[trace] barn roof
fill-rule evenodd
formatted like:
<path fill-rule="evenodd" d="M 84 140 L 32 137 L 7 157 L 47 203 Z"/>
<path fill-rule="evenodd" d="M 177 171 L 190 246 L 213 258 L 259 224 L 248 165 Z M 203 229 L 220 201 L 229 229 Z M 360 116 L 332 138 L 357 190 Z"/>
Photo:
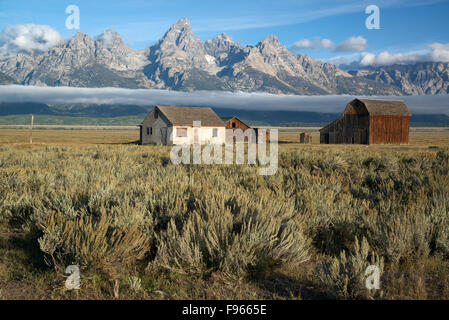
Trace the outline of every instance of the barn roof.
<path fill-rule="evenodd" d="M 382 115 L 403 116 L 411 116 L 411 112 L 409 110 L 407 106 L 403 101 L 397 100 L 384 100 L 362 99 L 356 99 L 352 101 L 351 100 L 350 104 L 357 100 L 364 104 L 367 110 L 370 115 Z"/>
<path fill-rule="evenodd" d="M 223 121 L 211 108 L 207 107 L 191 107 L 169 106 L 156 106 L 169 122 L 174 126 L 192 126 L 194 121 L 201 121 L 201 126 L 225 127 L 225 125 Z"/>
<path fill-rule="evenodd" d="M 234 119 L 238 120 L 240 122 L 249 128 L 251 127 L 248 125 L 240 119 L 237 117 L 235 116 L 230 119 L 225 122 L 227 123 Z"/>
<path fill-rule="evenodd" d="M 344 118 L 342 117 L 340 117 L 338 118 L 332 122 L 320 129 L 318 130 L 321 131 L 326 130 L 328 128 L 336 124 Z"/>

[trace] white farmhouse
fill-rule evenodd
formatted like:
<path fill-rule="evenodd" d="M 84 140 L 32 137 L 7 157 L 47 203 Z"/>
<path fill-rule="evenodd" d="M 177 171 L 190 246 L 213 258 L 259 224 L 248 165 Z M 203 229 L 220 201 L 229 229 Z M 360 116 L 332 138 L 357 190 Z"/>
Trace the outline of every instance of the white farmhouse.
<path fill-rule="evenodd" d="M 222 120 L 211 108 L 205 107 L 189 107 L 167 106 L 156 106 L 145 118 L 140 125 L 140 144 L 155 143 L 168 145 L 191 144 L 197 141 L 202 144 L 208 143 L 221 144 L 225 144 L 225 124 Z M 201 127 L 195 129 L 199 122 Z"/>

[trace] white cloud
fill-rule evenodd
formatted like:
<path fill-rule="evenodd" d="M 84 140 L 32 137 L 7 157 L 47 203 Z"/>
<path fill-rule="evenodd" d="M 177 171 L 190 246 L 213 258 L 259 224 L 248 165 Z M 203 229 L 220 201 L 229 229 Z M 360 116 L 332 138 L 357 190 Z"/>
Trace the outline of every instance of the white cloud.
<path fill-rule="evenodd" d="M 339 66 L 343 64 L 346 65 L 348 65 L 355 62 L 360 60 L 360 53 L 351 53 L 353 54 L 335 56 L 329 59 L 326 59 L 325 62 L 331 63 L 337 66 Z"/>
<path fill-rule="evenodd" d="M 342 42 L 338 44 L 335 44 L 330 40 L 326 38 L 320 39 L 321 38 L 309 39 L 303 39 L 295 43 L 291 48 L 295 50 L 306 49 L 313 49 L 322 48 L 336 52 L 361 51 L 365 49 L 367 45 L 367 40 L 360 36 L 356 36 L 358 37 L 353 36 Z"/>
<path fill-rule="evenodd" d="M 303 39 L 294 43 L 292 47 L 292 50 L 311 49 L 324 48 L 328 49 L 328 48 L 333 46 L 333 44 L 329 39 L 325 39 L 315 38 L 313 39 Z"/>
<path fill-rule="evenodd" d="M 449 43 L 444 44 L 438 43 L 433 43 L 428 46 L 431 50 L 430 54 L 429 52 L 429 57 L 431 61 L 438 62 L 449 62 Z"/>
<path fill-rule="evenodd" d="M 47 25 L 25 24 L 18 24 L 16 25 L 7 25 L 0 34 L 0 57 L 3 56 L 13 55 L 22 50 L 33 49 L 41 50 L 42 51 L 55 46 L 62 42 L 63 40 L 62 36 L 54 29 Z"/>
<path fill-rule="evenodd" d="M 334 50 L 336 52 L 360 51 L 364 51 L 367 46 L 367 40 L 360 36 L 356 36 L 358 37 L 351 37 L 348 39 L 337 45 Z"/>
<path fill-rule="evenodd" d="M 305 49 L 314 49 L 315 47 L 315 43 L 308 39 L 303 39 L 293 44 L 293 48 L 296 50 Z"/>
<path fill-rule="evenodd" d="M 222 108 L 259 111 L 264 110 L 281 110 L 338 113 L 342 112 L 348 102 L 356 96 L 345 95 L 304 96 L 296 95 L 280 95 L 265 93 L 254 93 L 211 91 L 180 92 L 165 90 L 106 88 L 44 87 L 12 85 L 2 85 L 0 89 L 0 102 L 37 102 L 51 104 L 68 104 L 72 103 L 89 104 L 114 104 L 147 106 L 158 105 L 182 105 L 207 106 L 215 108 Z M 377 96 L 373 98 L 386 99 L 399 99 L 405 101 L 413 113 L 449 113 L 449 99 L 443 95 L 435 96 L 403 96 L 399 97 L 391 96 L 385 97 Z"/>
<path fill-rule="evenodd" d="M 114 35 L 114 31 L 113 31 L 109 29 L 105 31 L 95 39 L 98 40 L 99 40 L 105 48 L 110 48 L 113 44 L 115 38 Z"/>
<path fill-rule="evenodd" d="M 399 53 L 395 54 L 392 54 L 384 50 L 382 53 L 376 54 L 365 52 L 362 53 L 360 61 L 360 66 L 381 65 L 387 65 L 405 63 L 409 63 L 421 61 L 420 57 L 412 55 Z"/>
<path fill-rule="evenodd" d="M 377 54 L 374 53 L 364 52 L 361 54 L 361 58 L 359 62 L 361 66 L 403 64 L 419 62 L 449 62 L 449 43 L 444 44 L 442 43 L 434 43 L 429 45 L 428 44 L 428 49 L 417 52 L 399 53 L 391 53 L 387 51 L 384 51 Z"/>
<path fill-rule="evenodd" d="M 332 49 L 334 46 L 333 42 L 331 40 L 324 38 L 326 39 L 322 39 L 320 43 L 322 47 L 328 49 Z"/>

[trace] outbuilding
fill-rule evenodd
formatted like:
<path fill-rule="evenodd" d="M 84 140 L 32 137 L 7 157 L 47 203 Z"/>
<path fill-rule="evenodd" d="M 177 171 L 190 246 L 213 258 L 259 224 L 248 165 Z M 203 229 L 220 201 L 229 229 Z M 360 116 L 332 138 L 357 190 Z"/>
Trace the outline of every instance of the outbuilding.
<path fill-rule="evenodd" d="M 403 101 L 391 100 L 357 99 L 353 99 L 346 107 L 342 116 L 328 125 L 320 129 L 320 143 L 325 144 L 408 144 L 409 140 L 410 112 L 407 106 Z"/>
<path fill-rule="evenodd" d="M 270 138 L 269 131 L 270 130 L 258 128 L 256 127 L 252 128 L 237 117 L 233 117 L 227 121 L 226 122 L 225 127 L 226 125 L 226 129 L 237 130 L 235 129 L 240 129 L 244 132 L 248 129 L 253 129 L 254 131 L 255 136 L 256 140 L 254 141 L 258 141 L 258 137 L 263 131 L 265 134 L 265 141 L 268 142 Z M 245 136 L 244 141 L 247 142 L 248 140 L 248 136 Z M 235 137 L 234 140 L 235 142 Z"/>

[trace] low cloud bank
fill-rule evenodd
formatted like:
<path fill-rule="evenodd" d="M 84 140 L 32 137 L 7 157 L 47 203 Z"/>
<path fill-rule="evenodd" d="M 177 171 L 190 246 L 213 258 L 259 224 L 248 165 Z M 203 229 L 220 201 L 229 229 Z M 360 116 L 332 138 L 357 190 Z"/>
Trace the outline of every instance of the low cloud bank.
<path fill-rule="evenodd" d="M 139 89 L 104 88 L 44 87 L 13 85 L 0 86 L 0 102 L 37 102 L 49 104 L 116 104 L 145 106 L 158 105 L 207 106 L 218 108 L 224 108 L 260 111 L 265 110 L 302 111 L 328 113 L 339 113 L 343 111 L 347 103 L 357 96 L 346 95 L 305 96 L 293 95 L 278 95 L 266 93 L 253 93 L 209 91 L 182 92 L 178 91 Z M 383 99 L 404 100 L 414 114 L 449 114 L 449 96 L 440 95 L 436 96 L 372 96 L 368 98 Z"/>

